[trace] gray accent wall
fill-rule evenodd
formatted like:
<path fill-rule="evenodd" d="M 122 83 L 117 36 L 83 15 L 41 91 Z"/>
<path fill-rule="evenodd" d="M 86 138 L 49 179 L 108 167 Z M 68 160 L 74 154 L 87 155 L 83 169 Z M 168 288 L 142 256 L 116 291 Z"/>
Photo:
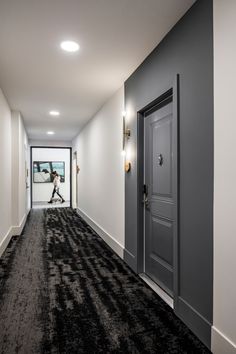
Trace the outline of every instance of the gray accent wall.
<path fill-rule="evenodd" d="M 138 112 L 171 88 L 178 73 L 179 75 L 179 217 L 178 252 L 179 264 L 177 301 L 175 301 L 175 312 L 206 345 L 210 348 L 213 299 L 213 154 L 213 11 L 212 0 L 198 0 L 155 49 L 125 83 L 125 103 L 127 114 L 127 127 L 131 129 L 131 136 L 126 145 L 127 157 L 131 162 L 131 171 L 125 175 L 125 260 L 135 272 L 142 272 L 140 243 L 138 239 L 142 225 L 140 221 L 140 189 L 138 185 L 138 170 L 139 156 L 138 133 Z"/>

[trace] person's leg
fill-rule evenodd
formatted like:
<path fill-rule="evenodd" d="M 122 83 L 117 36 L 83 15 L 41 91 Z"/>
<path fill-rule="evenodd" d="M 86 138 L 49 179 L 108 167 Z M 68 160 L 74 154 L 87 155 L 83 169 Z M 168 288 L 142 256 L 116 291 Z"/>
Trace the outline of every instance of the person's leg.
<path fill-rule="evenodd" d="M 57 188 L 56 192 L 59 197 L 61 198 L 63 204 L 65 202 L 64 198 L 61 196 L 59 192 L 59 188 Z"/>
<path fill-rule="evenodd" d="M 56 192 L 56 187 L 54 187 L 52 194 L 52 196 L 49 202 L 47 203 L 52 203 L 52 201 Z"/>

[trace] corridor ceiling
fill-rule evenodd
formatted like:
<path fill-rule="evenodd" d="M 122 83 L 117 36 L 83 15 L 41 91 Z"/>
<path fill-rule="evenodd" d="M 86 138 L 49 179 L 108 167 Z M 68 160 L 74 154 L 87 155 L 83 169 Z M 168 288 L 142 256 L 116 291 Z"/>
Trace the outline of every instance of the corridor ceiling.
<path fill-rule="evenodd" d="M 0 85 L 12 109 L 21 111 L 30 139 L 71 140 L 87 122 L 117 90 L 121 87 L 123 83 L 191 6 L 195 0 L 0 0 Z M 64 40 L 73 40 L 79 43 L 81 49 L 74 54 L 63 52 L 60 47 L 60 43 Z M 53 118 L 47 113 L 51 110 L 59 110 L 61 115 L 57 118 Z M 45 133 L 49 130 L 55 131 L 55 135 L 48 137 Z"/>

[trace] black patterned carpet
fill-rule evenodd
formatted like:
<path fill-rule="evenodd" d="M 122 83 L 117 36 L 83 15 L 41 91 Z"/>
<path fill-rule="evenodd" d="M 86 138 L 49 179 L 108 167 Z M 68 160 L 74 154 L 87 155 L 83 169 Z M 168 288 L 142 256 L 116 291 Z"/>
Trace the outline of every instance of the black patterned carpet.
<path fill-rule="evenodd" d="M 153 353 L 161 354 L 176 353 L 210 353 L 175 315 L 169 307 L 122 261 L 72 209 L 68 208 L 32 210 L 22 236 L 13 238 L 0 261 L 0 354 L 73 353 L 140 353 L 144 354 Z"/>

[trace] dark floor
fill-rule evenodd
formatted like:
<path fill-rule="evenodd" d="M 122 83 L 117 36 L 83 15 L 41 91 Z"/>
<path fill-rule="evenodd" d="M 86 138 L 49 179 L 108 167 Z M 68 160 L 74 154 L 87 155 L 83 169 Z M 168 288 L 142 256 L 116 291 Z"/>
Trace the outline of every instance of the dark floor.
<path fill-rule="evenodd" d="M 45 353 L 146 353 L 210 353 L 174 314 L 170 308 L 138 277 L 129 268 L 96 234 L 71 208 L 59 208 L 61 209 L 32 210 L 21 238 L 13 238 L 0 261 L 0 354 L 20 353 L 24 354 Z"/>

